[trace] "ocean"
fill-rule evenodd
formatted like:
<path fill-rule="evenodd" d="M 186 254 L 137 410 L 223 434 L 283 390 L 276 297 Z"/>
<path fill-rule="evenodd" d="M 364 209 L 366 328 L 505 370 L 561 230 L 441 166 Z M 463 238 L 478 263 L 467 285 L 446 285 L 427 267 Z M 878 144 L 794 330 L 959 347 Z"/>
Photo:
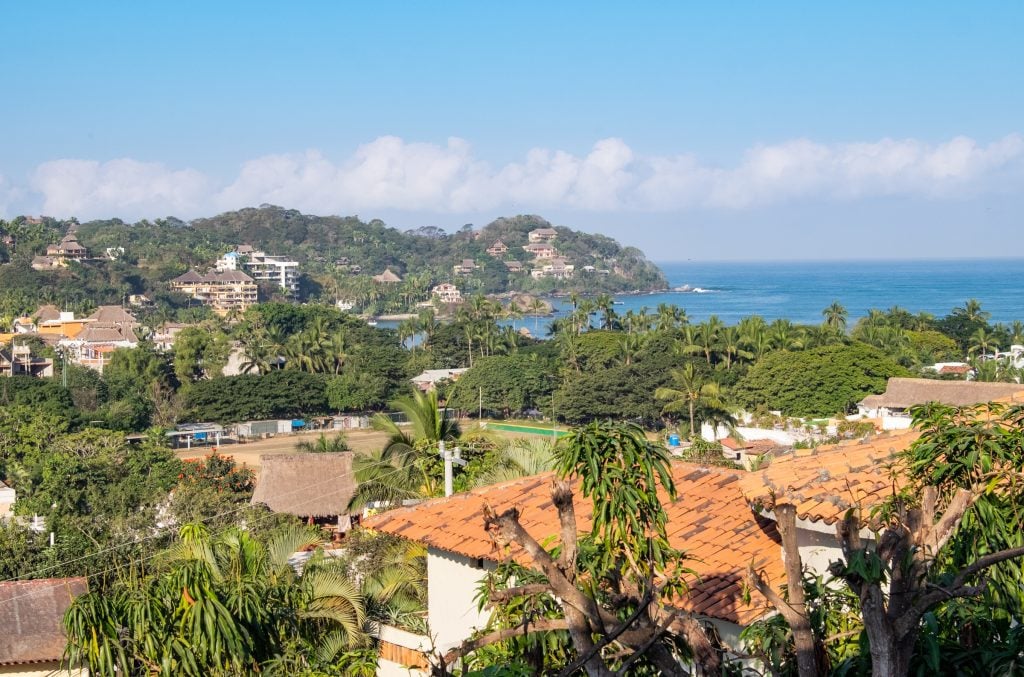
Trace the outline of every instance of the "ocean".
<path fill-rule="evenodd" d="M 686 310 L 688 317 L 697 322 L 715 314 L 727 324 L 734 324 L 743 317 L 757 314 L 769 321 L 783 317 L 797 323 L 821 323 L 823 309 L 836 300 L 848 309 L 850 324 L 873 308 L 884 310 L 898 305 L 914 313 L 925 311 L 941 317 L 971 298 L 978 299 L 994 323 L 1024 320 L 1024 259 L 990 259 L 985 260 L 850 261 L 844 262 L 658 262 L 673 289 L 686 285 L 704 292 L 670 292 L 617 296 L 616 311 L 620 314 L 645 307 L 652 311 L 661 303 L 673 304 Z M 560 311 L 571 306 L 566 298 L 553 300 Z M 522 322 L 532 328 L 532 322 L 527 320 Z"/>

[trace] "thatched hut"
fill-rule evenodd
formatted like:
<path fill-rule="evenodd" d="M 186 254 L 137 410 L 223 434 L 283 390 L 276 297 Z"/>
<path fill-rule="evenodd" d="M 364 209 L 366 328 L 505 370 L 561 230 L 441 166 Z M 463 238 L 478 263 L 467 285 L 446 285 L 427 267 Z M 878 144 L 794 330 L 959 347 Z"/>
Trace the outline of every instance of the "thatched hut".
<path fill-rule="evenodd" d="M 346 531 L 350 524 L 348 507 L 356 488 L 352 467 L 353 454 L 349 452 L 328 453 L 301 453 L 278 455 L 260 455 L 260 471 L 255 490 L 251 500 L 252 504 L 265 504 L 274 512 L 292 514 L 306 519 L 311 523 L 335 526 L 338 531 Z"/>

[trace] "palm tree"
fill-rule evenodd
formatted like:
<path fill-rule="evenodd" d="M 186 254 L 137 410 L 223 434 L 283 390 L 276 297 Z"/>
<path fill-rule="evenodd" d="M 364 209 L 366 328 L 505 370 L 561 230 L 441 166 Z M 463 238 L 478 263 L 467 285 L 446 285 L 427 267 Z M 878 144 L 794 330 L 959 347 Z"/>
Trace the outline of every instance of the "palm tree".
<path fill-rule="evenodd" d="M 322 432 L 315 441 L 306 440 L 299 442 L 296 446 L 297 451 L 308 453 L 332 453 L 348 451 L 350 448 L 344 434 L 339 434 L 329 438 Z"/>
<path fill-rule="evenodd" d="M 969 344 L 968 353 L 972 354 L 976 353 L 980 356 L 984 356 L 988 353 L 990 348 L 997 347 L 994 341 L 994 337 L 991 333 L 986 331 L 983 327 L 979 327 L 969 338 Z"/>
<path fill-rule="evenodd" d="M 726 369 L 730 370 L 733 359 L 751 359 L 754 355 L 746 350 L 742 349 L 742 337 L 738 327 L 734 326 L 723 327 L 720 333 L 720 346 L 726 361 Z"/>
<path fill-rule="evenodd" d="M 670 372 L 676 388 L 662 387 L 658 388 L 655 393 L 656 399 L 667 401 L 662 410 L 665 414 L 687 412 L 689 419 L 689 432 L 688 437 L 692 440 L 696 432 L 696 414 L 698 407 L 705 406 L 716 409 L 725 409 L 720 386 L 716 383 L 704 380 L 702 376 L 697 373 L 692 363 L 688 363 L 681 369 L 675 369 Z"/>
<path fill-rule="evenodd" d="M 644 336 L 637 334 L 624 334 L 620 336 L 619 345 L 619 354 L 622 359 L 622 364 L 626 366 L 630 365 L 637 354 L 642 348 L 644 344 Z"/>
<path fill-rule="evenodd" d="M 954 308 L 953 314 L 962 316 L 969 321 L 986 322 L 990 318 L 990 313 L 982 310 L 981 303 L 976 299 L 970 299 L 961 307 Z"/>
<path fill-rule="evenodd" d="M 773 345 L 780 350 L 790 350 L 802 348 L 802 342 L 799 335 L 799 330 L 788 320 L 780 318 L 772 322 L 769 328 L 770 335 Z"/>
<path fill-rule="evenodd" d="M 834 301 L 832 304 L 822 311 L 826 325 L 840 332 L 845 331 L 847 324 L 848 313 L 845 307 L 841 305 L 838 301 Z"/>
<path fill-rule="evenodd" d="M 493 466 L 477 478 L 476 486 L 486 486 L 515 479 L 534 475 L 554 469 L 554 441 L 547 438 L 534 438 L 529 440 L 523 439 L 505 439 L 495 452 L 495 461 Z"/>
<path fill-rule="evenodd" d="M 595 301 L 596 308 L 601 314 L 601 327 L 606 330 L 610 330 L 614 328 L 616 316 L 614 309 L 614 300 L 612 296 L 606 293 L 601 293 Z"/>
<path fill-rule="evenodd" d="M 407 429 L 399 426 L 393 419 L 383 414 L 378 414 L 373 417 L 372 424 L 374 428 L 390 434 L 393 440 L 405 442 L 411 445 L 419 441 L 433 446 L 442 441 L 452 441 L 458 438 L 461 432 L 457 420 L 447 417 L 439 410 L 437 390 L 426 393 L 416 390 L 411 396 L 403 397 L 391 401 L 390 405 L 405 415 L 410 427 Z"/>

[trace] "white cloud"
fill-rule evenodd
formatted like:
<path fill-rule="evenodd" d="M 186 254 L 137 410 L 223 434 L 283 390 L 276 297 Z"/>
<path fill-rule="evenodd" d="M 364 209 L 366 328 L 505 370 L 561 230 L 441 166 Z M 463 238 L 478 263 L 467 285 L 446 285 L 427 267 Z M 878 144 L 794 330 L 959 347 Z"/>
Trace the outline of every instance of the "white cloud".
<path fill-rule="evenodd" d="M 647 156 L 637 154 L 621 138 L 600 139 L 585 156 L 540 147 L 528 151 L 523 160 L 495 167 L 476 157 L 467 141 L 453 137 L 444 144 L 409 142 L 394 136 L 381 137 L 356 149 L 350 157 L 337 162 L 316 151 L 258 157 L 245 163 L 236 178 L 222 185 L 195 169 L 172 169 L 160 164 L 121 159 L 104 162 L 63 159 L 39 165 L 29 186 L 41 199 L 42 213 L 83 218 L 118 215 L 128 218 L 174 214 L 188 217 L 267 202 L 317 213 L 349 213 L 383 211 L 470 213 L 501 209 L 672 212 L 698 208 L 736 210 L 801 200 L 845 201 L 886 196 L 908 196 L 931 201 L 1019 188 L 1024 178 L 1024 136 L 1014 134 L 985 145 L 961 136 L 935 145 L 912 139 L 822 145 L 804 138 L 750 148 L 732 168 L 706 163 L 693 155 Z M 4 209 L 4 185 L 0 179 L 0 209 Z"/>
<path fill-rule="evenodd" d="M 193 212 L 204 207 L 212 186 L 211 181 L 199 171 L 192 169 L 172 170 L 159 163 L 145 163 L 130 159 L 117 159 L 105 162 L 70 159 L 62 159 L 43 163 L 36 170 L 30 183 L 31 189 L 42 195 L 41 213 L 58 216 L 105 217 L 131 215 L 162 216 Z"/>

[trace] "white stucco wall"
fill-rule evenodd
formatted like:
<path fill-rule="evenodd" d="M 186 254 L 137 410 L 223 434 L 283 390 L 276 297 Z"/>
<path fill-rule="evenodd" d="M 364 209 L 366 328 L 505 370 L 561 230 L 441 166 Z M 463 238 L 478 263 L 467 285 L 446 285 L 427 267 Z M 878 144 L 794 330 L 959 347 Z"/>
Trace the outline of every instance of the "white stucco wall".
<path fill-rule="evenodd" d="M 486 561 L 481 562 L 430 547 L 428 551 L 427 562 L 428 592 L 428 614 L 430 631 L 435 643 L 435 649 L 445 651 L 459 644 L 477 629 L 485 626 L 489 616 L 488 612 L 478 612 L 475 597 L 478 585 L 488 570 L 493 569 L 493 564 Z"/>
<path fill-rule="evenodd" d="M 797 528 L 797 543 L 803 565 L 817 574 L 827 574 L 829 564 L 833 561 L 842 559 L 842 551 L 834 531 L 830 533 L 826 533 L 820 530 L 813 530 L 805 528 Z"/>

